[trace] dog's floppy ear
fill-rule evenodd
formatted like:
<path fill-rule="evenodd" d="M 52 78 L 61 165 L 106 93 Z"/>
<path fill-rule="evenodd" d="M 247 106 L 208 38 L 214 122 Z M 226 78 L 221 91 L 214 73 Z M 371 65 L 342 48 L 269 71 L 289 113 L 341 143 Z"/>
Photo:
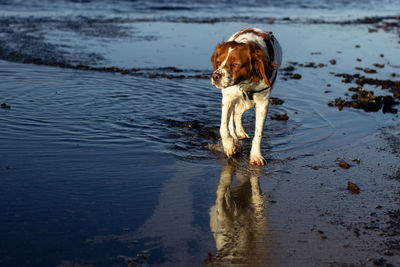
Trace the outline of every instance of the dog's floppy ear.
<path fill-rule="evenodd" d="M 213 67 L 214 70 L 218 69 L 217 68 L 217 62 L 216 64 L 217 55 L 219 51 L 224 43 L 223 41 L 222 43 L 218 44 L 214 51 L 213 56 L 212 54 L 211 60 Z"/>
<path fill-rule="evenodd" d="M 271 87 L 270 79 L 273 71 L 274 71 L 277 66 L 275 63 L 269 61 L 268 57 L 265 54 L 256 44 L 250 43 L 249 42 L 250 48 L 250 55 L 252 67 L 252 75 L 251 80 L 255 82 L 259 81 L 261 77 L 263 79 L 267 86 Z"/>

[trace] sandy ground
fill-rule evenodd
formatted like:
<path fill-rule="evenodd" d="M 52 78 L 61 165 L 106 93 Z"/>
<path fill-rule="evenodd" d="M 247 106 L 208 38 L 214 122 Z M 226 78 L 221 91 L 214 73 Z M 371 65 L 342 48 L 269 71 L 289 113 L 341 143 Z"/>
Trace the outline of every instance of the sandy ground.
<path fill-rule="evenodd" d="M 276 185 L 268 193 L 269 204 L 267 210 L 268 229 L 270 234 L 270 248 L 272 262 L 280 266 L 390 266 L 389 263 L 397 267 L 400 263 L 399 246 L 399 163 L 399 156 L 397 148 L 399 144 L 398 126 L 383 129 L 372 135 L 348 146 L 335 148 L 291 161 L 284 168 L 288 172 L 281 175 Z M 359 193 L 354 193 L 347 188 L 349 180 L 360 188 Z M 342 160 L 349 163 L 351 167 L 343 170 L 339 165 Z"/>

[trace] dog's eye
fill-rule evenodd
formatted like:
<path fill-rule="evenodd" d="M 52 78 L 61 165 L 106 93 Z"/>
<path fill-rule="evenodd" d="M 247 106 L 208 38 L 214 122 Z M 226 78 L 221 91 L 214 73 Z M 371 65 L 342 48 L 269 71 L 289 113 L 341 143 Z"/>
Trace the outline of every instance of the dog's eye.
<path fill-rule="evenodd" d="M 216 63 L 216 65 L 220 65 L 221 62 L 217 60 Z"/>
<path fill-rule="evenodd" d="M 235 68 L 237 68 L 241 66 L 241 64 L 236 62 L 231 65 L 231 66 Z"/>

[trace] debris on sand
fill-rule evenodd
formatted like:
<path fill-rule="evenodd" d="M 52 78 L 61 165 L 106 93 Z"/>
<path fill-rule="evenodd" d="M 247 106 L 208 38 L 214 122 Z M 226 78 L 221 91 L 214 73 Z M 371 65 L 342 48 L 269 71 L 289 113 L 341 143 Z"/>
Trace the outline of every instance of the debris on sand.
<path fill-rule="evenodd" d="M 364 68 L 364 72 L 367 73 L 376 73 L 378 72 L 374 69 L 368 68 Z"/>
<path fill-rule="evenodd" d="M 335 65 L 336 64 L 336 60 L 335 59 L 331 59 L 329 62 L 331 63 L 329 64 Z"/>
<path fill-rule="evenodd" d="M 351 96 L 351 100 L 345 100 L 341 98 L 337 98 L 333 101 L 328 102 L 328 106 L 333 107 L 338 107 L 339 111 L 346 107 L 358 109 L 362 109 L 368 112 L 375 112 L 381 109 L 383 110 L 383 113 L 390 113 L 397 114 L 397 110 L 392 107 L 400 103 L 391 96 L 387 95 L 383 96 L 375 96 L 373 91 L 367 91 L 362 88 L 356 88 L 352 87 L 348 90 L 356 93 Z"/>
<path fill-rule="evenodd" d="M 355 184 L 349 181 L 348 180 L 348 184 L 347 189 L 351 192 L 355 194 L 359 194 L 360 192 L 360 188 Z"/>
<path fill-rule="evenodd" d="M 1 108 L 6 109 L 11 109 L 11 106 L 7 104 L 4 102 L 1 104 Z"/>
<path fill-rule="evenodd" d="M 155 79 L 155 78 L 176 79 L 209 79 L 210 77 L 207 70 L 200 71 L 196 70 L 184 70 L 171 66 L 167 67 L 155 68 L 134 68 L 128 69 L 116 67 L 115 66 L 105 67 L 92 66 L 85 64 L 80 63 L 78 64 L 74 64 L 62 59 L 56 60 L 48 60 L 44 58 L 33 57 L 28 54 L 14 53 L 12 54 L 12 58 L 9 56 L 2 56 L 2 52 L 0 49 L 0 59 L 4 59 L 10 61 L 21 62 L 27 64 L 31 64 L 48 66 L 79 70 L 88 71 L 92 71 L 114 73 L 119 73 L 123 75 L 140 76 Z M 188 74 L 181 74 L 185 72 Z"/>
<path fill-rule="evenodd" d="M 325 64 L 321 63 L 316 64 L 315 62 L 308 62 L 310 63 L 303 64 L 299 64 L 299 66 L 307 68 L 312 68 L 316 69 L 317 67 L 321 68 L 326 66 Z"/>
<path fill-rule="evenodd" d="M 370 68 L 355 67 L 356 70 L 363 71 L 366 73 L 373 74 L 371 73 L 376 73 L 378 72 L 374 69 Z M 380 66 L 385 66 L 380 64 L 375 64 L 374 65 L 379 67 L 380 68 L 384 68 Z"/>
<path fill-rule="evenodd" d="M 351 167 L 347 162 L 343 161 L 341 161 L 340 163 L 339 161 L 339 166 L 344 169 L 349 169 Z"/>
<path fill-rule="evenodd" d="M 380 68 L 384 68 L 385 65 L 383 64 L 376 63 L 372 65 L 376 66 L 374 67 Z"/>
<path fill-rule="evenodd" d="M 295 69 L 294 65 L 298 65 L 298 63 L 296 62 L 290 62 L 288 63 L 292 65 L 290 65 L 284 68 L 282 68 L 282 71 L 285 71 L 283 75 L 284 77 L 281 79 L 287 80 L 286 76 L 287 77 L 289 77 L 291 79 L 301 79 L 302 77 L 300 74 L 292 73 Z M 316 64 L 312 62 L 306 65 L 300 64 L 299 64 L 300 66 L 307 67 L 314 67 L 315 65 Z"/>
<path fill-rule="evenodd" d="M 271 116 L 271 119 L 274 120 L 287 121 L 289 119 L 289 115 L 288 117 L 287 113 L 285 113 L 280 115 L 278 114 L 273 115 L 275 116 Z"/>
<path fill-rule="evenodd" d="M 284 71 L 289 71 L 290 72 L 295 70 L 294 66 L 290 65 L 282 69 Z"/>
<path fill-rule="evenodd" d="M 300 79 L 303 77 L 299 74 L 290 74 L 289 77 L 291 79 Z"/>
<path fill-rule="evenodd" d="M 358 74 L 359 73 L 353 75 L 345 73 L 341 73 L 343 74 L 335 74 L 336 77 L 341 77 L 345 78 L 341 81 L 347 83 L 352 82 L 356 78 L 355 83 L 362 87 L 366 84 L 371 85 L 379 86 L 383 89 L 387 89 L 392 93 L 393 93 L 394 97 L 400 98 L 400 81 L 386 80 L 375 79 L 371 78 L 367 78 Z"/>
<path fill-rule="evenodd" d="M 381 89 L 389 89 L 389 91 L 393 93 L 394 97 L 400 98 L 400 81 L 384 80 L 375 79 L 363 77 L 359 77 L 356 81 L 356 82 L 358 85 L 363 86 L 366 84 L 380 86 L 383 88 Z"/>
<path fill-rule="evenodd" d="M 270 97 L 269 102 L 273 105 L 282 105 L 284 102 L 285 101 L 276 97 Z"/>

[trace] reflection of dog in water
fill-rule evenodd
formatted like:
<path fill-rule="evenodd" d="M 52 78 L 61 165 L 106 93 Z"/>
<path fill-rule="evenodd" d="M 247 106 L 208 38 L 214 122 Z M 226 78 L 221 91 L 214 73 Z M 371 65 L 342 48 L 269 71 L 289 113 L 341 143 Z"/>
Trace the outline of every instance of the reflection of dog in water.
<path fill-rule="evenodd" d="M 236 163 L 229 161 L 222 168 L 220 180 L 217 191 L 216 205 L 210 208 L 210 226 L 213 233 L 216 244 L 217 252 L 210 262 L 214 266 L 230 266 L 235 265 L 240 266 L 247 265 L 249 266 L 265 264 L 266 252 L 266 228 L 265 219 L 263 215 L 264 204 L 263 197 L 259 184 L 259 168 L 251 170 L 241 167 Z M 236 184 L 232 184 L 235 173 L 236 171 Z"/>

